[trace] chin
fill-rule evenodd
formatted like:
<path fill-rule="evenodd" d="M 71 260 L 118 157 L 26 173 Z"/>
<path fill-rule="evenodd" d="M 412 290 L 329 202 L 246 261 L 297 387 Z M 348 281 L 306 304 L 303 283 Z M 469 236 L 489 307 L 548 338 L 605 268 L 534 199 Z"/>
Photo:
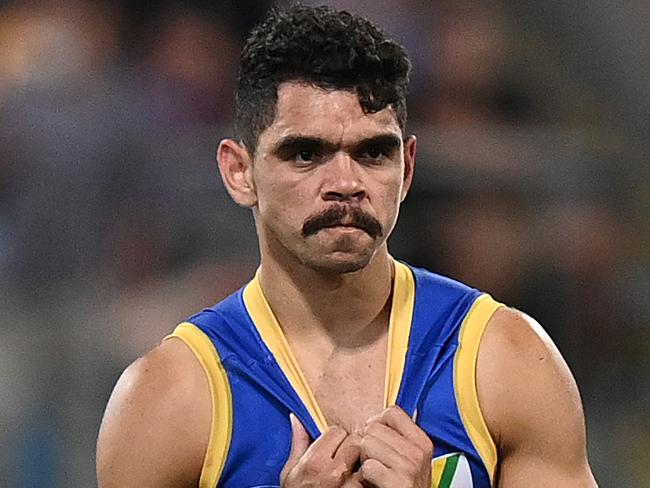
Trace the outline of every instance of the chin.
<path fill-rule="evenodd" d="M 335 262 L 317 263 L 312 267 L 318 271 L 339 274 L 343 274 L 352 273 L 360 270 L 364 268 L 368 263 L 361 263 L 357 261 L 342 261 L 340 262 Z"/>
<path fill-rule="evenodd" d="M 336 253 L 324 254 L 311 259 L 306 260 L 304 264 L 318 271 L 339 274 L 353 273 L 366 267 L 369 263 L 373 254 L 372 252 L 364 253 L 334 252 Z"/>

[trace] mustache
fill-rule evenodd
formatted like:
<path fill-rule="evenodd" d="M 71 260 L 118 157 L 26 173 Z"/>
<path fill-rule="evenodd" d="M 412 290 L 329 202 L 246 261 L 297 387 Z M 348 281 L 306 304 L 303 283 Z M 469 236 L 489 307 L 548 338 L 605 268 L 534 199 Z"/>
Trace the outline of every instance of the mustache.
<path fill-rule="evenodd" d="M 345 206 L 338 205 L 329 207 L 320 213 L 308 218 L 303 225 L 301 233 L 303 237 L 307 237 L 317 233 L 321 229 L 338 226 L 347 226 L 359 228 L 367 233 L 370 237 L 375 238 L 382 236 L 383 232 L 380 222 L 374 217 L 368 213 L 357 207 Z"/>

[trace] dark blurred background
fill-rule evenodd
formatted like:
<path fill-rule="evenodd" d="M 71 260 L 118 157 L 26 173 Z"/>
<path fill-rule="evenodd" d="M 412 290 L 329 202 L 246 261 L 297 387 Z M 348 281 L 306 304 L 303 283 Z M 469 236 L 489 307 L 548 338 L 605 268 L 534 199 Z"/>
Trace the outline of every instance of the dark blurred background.
<path fill-rule="evenodd" d="M 248 29 L 262 18 L 273 1 L 171 1 L 27 0 L 0 3 L 0 487 L 85 487 L 94 485 L 94 444 L 103 409 L 116 379 L 127 364 L 150 348 L 187 315 L 222 298 L 248 280 L 257 265 L 256 237 L 249 212 L 233 205 L 221 185 L 213 156 L 218 139 L 230 135 L 238 51 Z M 650 147 L 650 9 L 649 2 L 499 0 L 493 1 L 358 0 L 329 2 L 363 13 L 383 26 L 409 49 L 413 61 L 409 129 L 420 137 L 416 181 L 392 240 L 393 255 L 462 280 L 536 316 L 558 344 L 578 380 L 586 408 L 591 462 L 602 487 L 650 487 L 650 248 L 648 156 Z"/>

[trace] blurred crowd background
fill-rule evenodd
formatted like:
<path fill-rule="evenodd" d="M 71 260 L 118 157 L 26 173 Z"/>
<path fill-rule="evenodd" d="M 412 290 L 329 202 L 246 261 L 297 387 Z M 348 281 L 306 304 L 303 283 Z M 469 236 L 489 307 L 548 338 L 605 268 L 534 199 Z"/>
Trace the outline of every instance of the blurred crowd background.
<path fill-rule="evenodd" d="M 257 267 L 256 238 L 250 214 L 231 203 L 218 177 L 213 153 L 219 138 L 230 135 L 238 52 L 247 30 L 264 16 L 272 1 L 236 0 L 188 1 L 0 0 L 0 487 L 94 487 L 94 445 L 103 410 L 114 383 L 126 365 L 152 347 L 184 317 L 221 299 L 246 281 Z M 642 1 L 576 0 L 499 0 L 488 2 L 457 0 L 361 0 L 329 2 L 362 13 L 376 21 L 409 49 L 414 64 L 409 103 L 409 130 L 420 138 L 415 187 L 406 202 L 391 245 L 394 256 L 460 279 L 536 316 L 558 344 L 578 380 L 585 405 L 592 467 L 602 487 L 650 487 L 650 245 L 648 160 L 650 137 L 650 3 Z"/>

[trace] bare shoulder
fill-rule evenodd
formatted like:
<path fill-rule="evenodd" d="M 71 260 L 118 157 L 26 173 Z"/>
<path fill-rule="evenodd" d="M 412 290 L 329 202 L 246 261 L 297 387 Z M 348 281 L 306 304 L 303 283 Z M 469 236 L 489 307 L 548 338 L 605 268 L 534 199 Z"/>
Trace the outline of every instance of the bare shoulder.
<path fill-rule="evenodd" d="M 582 408 L 576 385 L 566 363 L 551 339 L 535 320 L 523 313 L 513 309 L 501 307 L 494 314 L 488 324 L 481 342 L 478 360 L 477 377 L 481 406 L 492 432 L 499 444 L 506 444 L 514 440 L 508 431 L 520 432 L 522 425 L 515 427 L 519 423 L 528 424 L 532 416 L 536 414 L 545 417 L 544 412 L 553 412 L 560 403 L 570 411 L 581 412 Z"/>
<path fill-rule="evenodd" d="M 117 383 L 107 406 L 98 437 L 97 452 L 97 474 L 100 488 L 123 487 L 168 487 L 196 486 L 208 442 L 211 418 L 209 385 L 201 366 L 191 350 L 180 340 L 172 338 L 133 363 L 126 369 Z"/>
<path fill-rule="evenodd" d="M 495 440 L 499 455 L 500 487 L 526 486 L 553 486 L 595 486 L 587 460 L 584 415 L 577 385 L 565 361 L 551 339 L 538 322 L 518 310 L 500 307 L 489 321 L 480 345 L 477 367 L 477 384 L 480 404 L 488 427 Z"/>

